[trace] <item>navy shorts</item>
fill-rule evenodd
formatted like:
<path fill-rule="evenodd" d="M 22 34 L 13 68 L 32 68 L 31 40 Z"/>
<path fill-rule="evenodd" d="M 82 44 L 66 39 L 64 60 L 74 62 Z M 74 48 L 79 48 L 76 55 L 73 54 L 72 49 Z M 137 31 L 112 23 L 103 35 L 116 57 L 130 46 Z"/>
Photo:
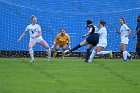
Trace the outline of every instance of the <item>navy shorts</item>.
<path fill-rule="evenodd" d="M 95 33 L 91 35 L 89 35 L 89 36 L 86 40 L 88 43 L 94 45 L 92 46 L 96 46 L 98 44 L 99 40 L 99 34 Z"/>

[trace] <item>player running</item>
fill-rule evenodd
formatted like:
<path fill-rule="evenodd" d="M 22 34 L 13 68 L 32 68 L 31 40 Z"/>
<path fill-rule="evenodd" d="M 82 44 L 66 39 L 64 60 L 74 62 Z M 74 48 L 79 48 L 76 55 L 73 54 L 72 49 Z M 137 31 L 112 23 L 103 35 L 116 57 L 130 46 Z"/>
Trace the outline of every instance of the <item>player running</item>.
<path fill-rule="evenodd" d="M 104 25 L 105 25 L 105 21 L 104 20 L 100 20 L 99 24 L 99 28 L 100 28 L 98 32 L 99 34 L 99 42 L 96 47 L 92 52 L 92 54 L 91 54 L 88 62 L 92 62 L 92 61 L 96 54 L 100 55 L 101 54 L 110 54 L 110 57 L 112 57 L 112 51 L 102 51 L 105 49 L 107 45 L 107 30 Z"/>
<path fill-rule="evenodd" d="M 42 34 L 40 25 L 38 24 L 37 23 L 37 17 L 33 15 L 32 17 L 31 15 L 31 18 L 32 24 L 28 25 L 25 29 L 25 30 L 18 40 L 19 43 L 23 37 L 27 34 L 28 31 L 30 35 L 29 47 L 28 45 L 29 49 L 29 53 L 31 58 L 31 61 L 29 62 L 34 62 L 35 61 L 34 57 L 34 53 L 33 48 L 36 44 L 37 43 L 38 43 L 44 47 L 45 47 L 48 55 L 48 62 L 50 60 L 51 56 L 51 48 L 50 50 L 49 46 L 46 41 L 42 38 Z"/>
<path fill-rule="evenodd" d="M 60 31 L 60 32 L 56 37 L 53 45 L 52 48 L 53 49 L 55 45 L 55 50 L 53 54 L 53 57 L 56 57 L 57 53 L 60 48 L 61 46 L 63 50 L 62 53 L 62 57 L 63 59 L 65 55 L 64 52 L 65 51 L 67 46 L 70 48 L 70 37 L 67 33 L 66 35 L 65 31 L 63 27 Z"/>
<path fill-rule="evenodd" d="M 87 35 L 88 36 L 86 40 L 85 40 L 73 48 L 69 50 L 67 50 L 66 49 L 65 54 L 69 54 L 73 52 L 71 51 L 77 50 L 77 49 L 82 47 L 83 46 L 88 45 L 86 44 L 90 44 L 91 47 L 90 48 L 97 45 L 99 40 L 99 36 L 97 32 L 95 32 L 95 27 L 93 25 L 91 20 L 87 20 L 86 23 L 86 24 L 89 29 L 88 33 L 82 36 L 84 39 Z M 87 53 L 85 62 L 89 62 L 88 61 L 90 54 L 90 50 L 87 49 Z"/>
<path fill-rule="evenodd" d="M 127 26 L 124 18 L 120 18 L 120 24 L 121 26 L 120 31 L 116 31 L 117 33 L 121 35 L 121 44 L 120 48 L 123 53 L 123 57 L 124 61 L 127 61 L 127 56 L 129 60 L 132 60 L 132 56 L 126 51 L 126 46 L 128 45 L 129 39 L 128 38 L 130 34 L 130 28 Z"/>
<path fill-rule="evenodd" d="M 134 39 L 137 35 L 137 42 L 136 47 L 136 51 L 140 59 L 140 14 L 137 18 L 137 24 L 136 31 L 133 37 Z"/>

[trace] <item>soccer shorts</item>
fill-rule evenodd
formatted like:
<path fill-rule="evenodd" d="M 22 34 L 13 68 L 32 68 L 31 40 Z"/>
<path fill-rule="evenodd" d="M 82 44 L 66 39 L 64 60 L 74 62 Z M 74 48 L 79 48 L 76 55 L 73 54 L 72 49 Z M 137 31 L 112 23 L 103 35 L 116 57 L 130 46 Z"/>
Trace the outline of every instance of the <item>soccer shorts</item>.
<path fill-rule="evenodd" d="M 99 35 L 97 33 L 93 33 L 95 34 L 88 36 L 86 40 L 88 43 L 94 45 L 92 46 L 96 46 L 98 44 L 99 40 Z"/>
<path fill-rule="evenodd" d="M 107 44 L 108 43 L 104 43 L 100 42 L 96 45 L 98 46 L 106 48 Z"/>
<path fill-rule="evenodd" d="M 45 40 L 41 37 L 43 36 L 39 36 L 39 37 L 32 39 L 34 38 L 30 38 L 30 43 L 32 41 L 36 43 L 39 43 L 43 40 Z"/>
<path fill-rule="evenodd" d="M 129 40 L 128 38 L 124 37 L 125 38 L 121 38 L 121 44 L 128 44 Z"/>

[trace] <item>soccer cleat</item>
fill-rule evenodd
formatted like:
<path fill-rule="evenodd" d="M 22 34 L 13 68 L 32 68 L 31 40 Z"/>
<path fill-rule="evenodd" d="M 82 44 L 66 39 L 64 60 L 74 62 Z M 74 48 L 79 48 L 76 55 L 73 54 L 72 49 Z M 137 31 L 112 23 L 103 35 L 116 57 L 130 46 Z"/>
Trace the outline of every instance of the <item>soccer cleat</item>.
<path fill-rule="evenodd" d="M 35 62 L 35 60 L 33 59 L 29 62 Z"/>
<path fill-rule="evenodd" d="M 88 61 L 89 60 L 85 60 L 86 64 Z"/>
<path fill-rule="evenodd" d="M 110 58 L 114 57 L 113 56 L 112 51 L 109 51 Z"/>
<path fill-rule="evenodd" d="M 65 50 L 64 52 L 66 56 L 70 56 L 71 55 L 71 51 L 69 50 Z"/>
<path fill-rule="evenodd" d="M 128 58 L 130 62 L 132 60 L 132 56 L 128 57 Z"/>
<path fill-rule="evenodd" d="M 89 60 L 88 59 L 88 63 L 91 63 L 93 61 Z"/>
<path fill-rule="evenodd" d="M 127 62 L 127 60 L 124 60 L 124 62 Z"/>

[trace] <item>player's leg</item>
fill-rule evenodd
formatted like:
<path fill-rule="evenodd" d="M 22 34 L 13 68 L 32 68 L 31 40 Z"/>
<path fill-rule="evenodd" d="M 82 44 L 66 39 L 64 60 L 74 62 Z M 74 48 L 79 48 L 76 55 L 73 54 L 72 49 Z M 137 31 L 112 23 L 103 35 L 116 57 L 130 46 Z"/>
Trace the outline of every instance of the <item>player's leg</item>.
<path fill-rule="evenodd" d="M 86 56 L 86 58 L 85 62 L 88 62 L 88 60 L 90 56 L 90 50 L 94 47 L 92 46 L 94 45 L 90 44 L 87 49 Z"/>
<path fill-rule="evenodd" d="M 59 49 L 60 49 L 60 44 L 57 43 L 56 46 L 56 48 L 53 54 L 53 57 L 56 57 L 57 54 Z"/>
<path fill-rule="evenodd" d="M 125 62 L 127 60 L 127 56 L 129 60 L 132 60 L 132 56 L 126 51 L 126 47 L 128 44 L 129 39 L 128 38 L 125 38 L 121 39 L 121 50 L 123 53 L 123 58 Z"/>
<path fill-rule="evenodd" d="M 87 45 L 89 43 L 85 40 L 73 48 L 69 50 L 64 52 L 66 54 L 70 54 L 72 51 L 77 50 L 77 49 L 82 47 L 83 46 Z"/>
<path fill-rule="evenodd" d="M 48 55 L 48 61 L 50 61 L 51 55 L 51 50 L 47 42 L 43 39 L 40 41 L 37 42 L 42 46 L 45 47 Z"/>
<path fill-rule="evenodd" d="M 120 48 L 121 48 L 122 53 L 123 51 L 123 58 L 125 62 L 127 59 L 127 53 L 126 48 L 126 44 L 121 44 Z"/>
<path fill-rule="evenodd" d="M 85 40 L 70 50 L 71 51 L 77 50 L 79 48 L 88 44 L 89 43 Z"/>
<path fill-rule="evenodd" d="M 31 39 L 28 46 L 29 48 L 29 52 L 31 59 L 30 63 L 31 62 L 32 62 L 36 61 L 34 59 L 34 53 L 33 48 L 36 44 L 36 42 L 32 40 Z"/>
<path fill-rule="evenodd" d="M 140 59 L 140 41 L 137 41 L 136 47 L 136 51 Z"/>
<path fill-rule="evenodd" d="M 99 52 L 97 52 L 98 55 L 103 54 L 109 54 L 112 59 L 112 51 L 111 50 L 109 51 L 103 51 L 107 45 L 106 43 L 101 43 L 100 46 L 101 48 Z"/>
<path fill-rule="evenodd" d="M 98 48 L 98 46 L 96 46 L 94 50 L 93 50 L 91 54 L 88 62 L 92 62 L 92 61 L 94 58 L 97 52 Z"/>
<path fill-rule="evenodd" d="M 65 55 L 64 51 L 66 50 L 67 44 L 66 44 L 62 46 L 62 50 L 63 48 L 62 53 L 62 57 L 63 59 Z"/>

